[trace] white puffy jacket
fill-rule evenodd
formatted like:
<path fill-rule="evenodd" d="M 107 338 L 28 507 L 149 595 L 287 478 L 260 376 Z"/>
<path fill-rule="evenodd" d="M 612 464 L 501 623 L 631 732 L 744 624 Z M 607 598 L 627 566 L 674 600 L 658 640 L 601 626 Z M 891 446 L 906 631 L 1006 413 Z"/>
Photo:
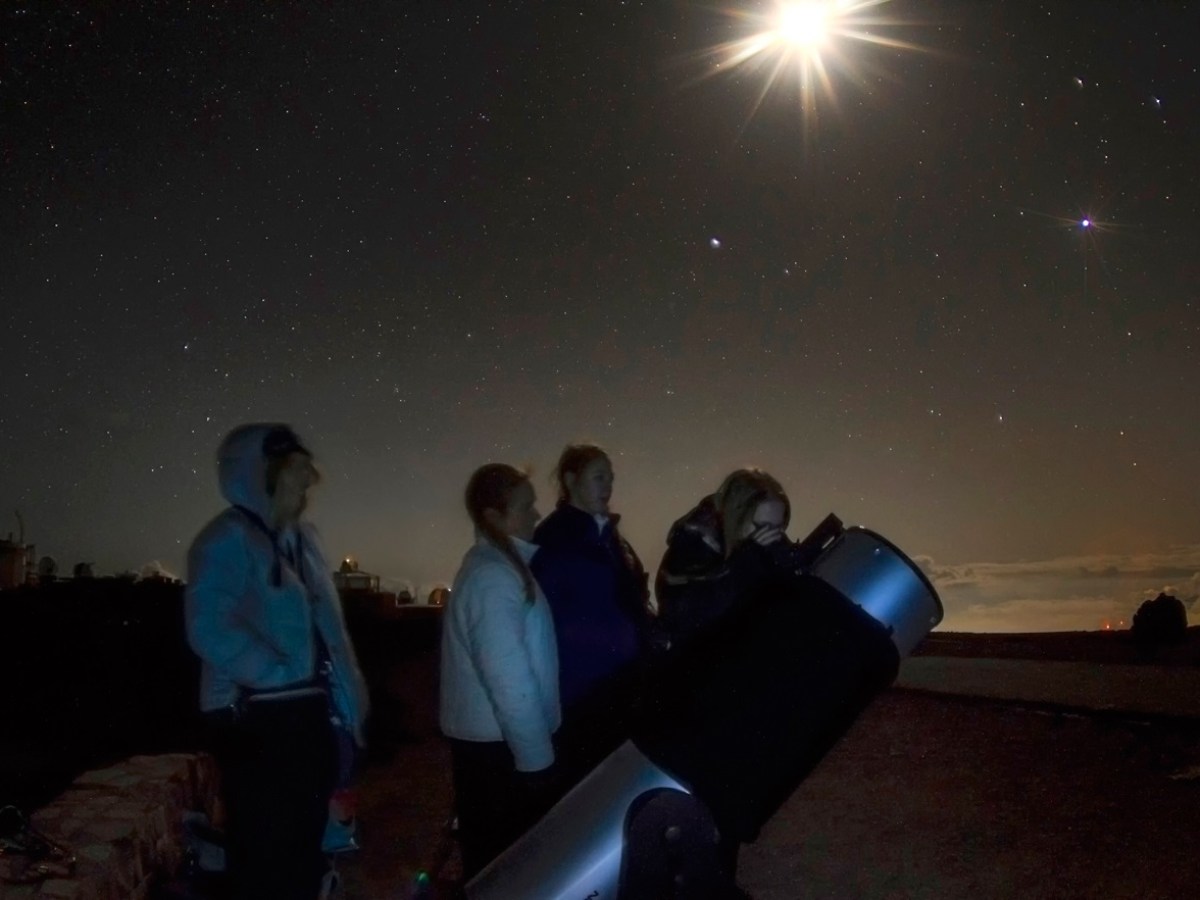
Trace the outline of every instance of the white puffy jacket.
<path fill-rule="evenodd" d="M 526 600 L 521 575 L 499 549 L 481 537 L 467 553 L 454 582 L 444 618 L 441 651 L 440 725 L 446 736 L 469 741 L 506 741 L 520 771 L 537 771 L 552 765 L 555 757 L 551 739 L 561 722 L 558 682 L 558 663 L 553 621 L 547 601 L 538 587 L 533 604 Z M 527 562 L 538 549 L 534 545 L 513 538 L 516 549 Z"/>

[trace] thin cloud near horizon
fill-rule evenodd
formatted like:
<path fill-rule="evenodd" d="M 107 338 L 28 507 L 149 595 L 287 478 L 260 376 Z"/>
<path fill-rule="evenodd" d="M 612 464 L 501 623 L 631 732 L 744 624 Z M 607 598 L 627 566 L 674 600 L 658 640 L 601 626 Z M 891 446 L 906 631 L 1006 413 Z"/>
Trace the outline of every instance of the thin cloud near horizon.
<path fill-rule="evenodd" d="M 946 611 L 938 630 L 972 632 L 1012 632 L 1090 631 L 1127 628 L 1140 603 L 1163 592 L 1177 597 L 1191 611 L 1200 597 L 1200 545 L 1180 545 L 1158 553 L 1074 555 L 1037 560 L 940 564 L 927 555 L 915 555 L 911 558 L 935 585 Z M 423 598 L 435 587 L 448 587 L 449 581 L 438 579 L 418 582 L 397 576 L 382 576 L 383 590 L 406 590 Z M 166 567 L 156 560 L 141 568 L 172 577 Z"/>
<path fill-rule="evenodd" d="M 1200 596 L 1200 545 L 1179 545 L 1159 553 L 1079 555 L 1004 563 L 986 562 L 940 565 L 928 556 L 914 557 L 914 561 L 928 575 L 941 596 L 946 612 L 940 630 L 982 632 L 1028 632 L 1126 629 L 1141 603 L 1161 593 L 1173 594 L 1191 610 Z"/>

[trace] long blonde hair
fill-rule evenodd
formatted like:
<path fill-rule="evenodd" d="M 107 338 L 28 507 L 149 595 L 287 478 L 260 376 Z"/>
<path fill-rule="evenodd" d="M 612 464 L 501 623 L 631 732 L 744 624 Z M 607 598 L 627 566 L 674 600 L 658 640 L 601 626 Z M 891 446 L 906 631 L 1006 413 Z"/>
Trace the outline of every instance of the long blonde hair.
<path fill-rule="evenodd" d="M 721 522 L 723 543 L 726 557 L 730 555 L 743 538 L 744 527 L 752 518 L 759 505 L 765 501 L 777 500 L 783 503 L 784 509 L 783 528 L 787 526 L 790 519 L 790 501 L 780 483 L 773 476 L 760 469 L 751 467 L 735 470 L 726 477 L 713 497 Z"/>
<path fill-rule="evenodd" d="M 464 497 L 466 507 L 470 517 L 479 533 L 506 556 L 521 576 L 526 600 L 531 604 L 535 601 L 536 593 L 533 576 L 528 567 L 515 548 L 509 535 L 502 532 L 485 514 L 489 508 L 503 515 L 507 513 L 514 491 L 522 484 L 529 482 L 529 474 L 507 464 L 493 463 L 482 466 L 473 473 L 468 482 Z"/>

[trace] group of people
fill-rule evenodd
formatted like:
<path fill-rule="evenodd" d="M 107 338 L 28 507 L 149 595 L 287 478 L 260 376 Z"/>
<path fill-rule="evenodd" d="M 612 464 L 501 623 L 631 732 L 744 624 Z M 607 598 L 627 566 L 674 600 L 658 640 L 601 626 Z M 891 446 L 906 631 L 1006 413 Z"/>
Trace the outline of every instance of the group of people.
<path fill-rule="evenodd" d="M 611 510 L 614 476 L 611 457 L 597 445 L 567 445 L 553 473 L 557 496 L 554 510 L 542 520 L 529 473 L 501 462 L 482 466 L 469 477 L 463 499 L 476 534 L 453 583 L 442 626 L 439 721 L 450 746 L 464 876 L 469 879 L 524 832 L 570 787 L 627 738 L 647 687 L 670 662 L 788 568 L 790 503 L 779 481 L 759 469 L 738 469 L 671 527 L 651 598 L 648 573 L 620 530 L 620 516 Z M 189 641 L 202 661 L 201 708 L 211 722 L 226 806 L 228 871 L 237 897 L 315 898 L 322 874 L 321 839 L 334 782 L 338 736 L 360 744 L 368 701 L 327 564 L 312 526 L 302 521 L 308 489 L 320 478 L 310 452 L 287 425 L 259 424 L 236 428 L 221 445 L 218 462 L 220 487 L 230 505 L 197 536 L 189 555 L 186 617 Z M 725 843 L 732 868 L 738 846 Z"/>

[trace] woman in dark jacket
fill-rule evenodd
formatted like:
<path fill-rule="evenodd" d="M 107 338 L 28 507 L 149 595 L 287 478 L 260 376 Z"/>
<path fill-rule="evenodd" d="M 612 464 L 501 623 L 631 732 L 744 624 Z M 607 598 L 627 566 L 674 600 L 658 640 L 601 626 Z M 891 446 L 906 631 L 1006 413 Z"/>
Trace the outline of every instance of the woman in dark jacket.
<path fill-rule="evenodd" d="M 668 547 L 657 574 L 656 587 L 660 621 L 670 641 L 674 665 L 664 670 L 664 678 L 688 681 L 695 667 L 705 665 L 704 645 L 723 640 L 719 624 L 730 619 L 770 585 L 795 571 L 794 545 L 783 535 L 790 518 L 790 502 L 779 481 L 759 469 L 745 468 L 732 472 L 715 492 L 674 523 L 668 535 Z M 730 897 L 749 896 L 735 886 L 739 842 L 732 837 L 722 837 L 718 847 L 723 869 L 730 879 Z"/>
<path fill-rule="evenodd" d="M 783 533 L 790 519 L 790 501 L 780 483 L 765 471 L 748 467 L 729 474 L 715 493 L 704 498 L 698 505 L 672 525 L 667 540 L 668 547 L 655 578 L 660 620 L 675 650 L 686 644 L 722 620 L 779 573 L 781 558 L 790 546 Z"/>
<path fill-rule="evenodd" d="M 614 477 L 611 461 L 603 449 L 591 444 L 567 445 L 554 471 L 559 494 L 556 509 L 539 524 L 532 539 L 540 548 L 531 565 L 553 613 L 559 656 L 560 693 L 565 723 L 560 737 L 566 759 L 573 762 L 575 775 L 581 775 L 618 745 L 624 736 L 654 624 L 649 605 L 648 576 L 635 552 L 619 531 L 620 516 L 610 511 Z"/>

